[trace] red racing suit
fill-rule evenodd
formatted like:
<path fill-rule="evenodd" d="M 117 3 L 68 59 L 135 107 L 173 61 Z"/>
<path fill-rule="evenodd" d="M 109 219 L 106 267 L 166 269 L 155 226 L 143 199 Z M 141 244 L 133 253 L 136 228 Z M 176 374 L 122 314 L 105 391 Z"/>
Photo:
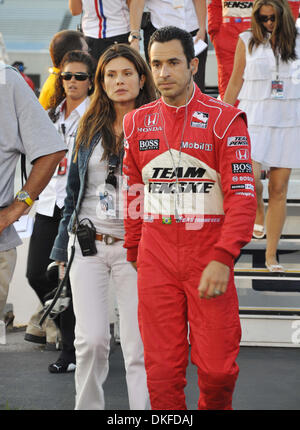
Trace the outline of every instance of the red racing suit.
<path fill-rule="evenodd" d="M 146 371 L 152 409 L 186 409 L 184 389 L 186 383 L 185 374 L 188 361 L 189 345 L 187 337 L 188 321 L 192 361 L 198 368 L 200 396 L 198 405 L 200 409 L 230 409 L 234 387 L 238 374 L 238 367 L 235 361 L 239 351 L 240 329 L 238 302 L 233 276 L 233 264 L 243 246 L 251 239 L 256 210 L 255 188 L 250 157 L 250 144 L 244 112 L 205 95 L 195 86 L 194 95 L 187 105 L 178 108 L 166 105 L 161 98 L 128 114 L 124 118 L 125 152 L 123 166 L 125 194 L 125 245 L 128 261 L 137 261 L 138 273 L 139 321 L 144 347 Z M 197 291 L 202 271 L 212 259 L 221 262 L 231 267 L 230 278 L 226 292 L 214 300 L 199 299 Z"/>
<path fill-rule="evenodd" d="M 219 93 L 222 100 L 225 92 L 232 72 L 235 52 L 238 36 L 242 32 L 251 27 L 251 17 L 253 0 L 230 1 L 222 0 L 209 0 L 208 7 L 208 32 L 215 49 L 218 66 L 218 77 Z M 300 0 L 289 0 L 288 2 L 291 8 L 295 21 L 299 15 Z"/>

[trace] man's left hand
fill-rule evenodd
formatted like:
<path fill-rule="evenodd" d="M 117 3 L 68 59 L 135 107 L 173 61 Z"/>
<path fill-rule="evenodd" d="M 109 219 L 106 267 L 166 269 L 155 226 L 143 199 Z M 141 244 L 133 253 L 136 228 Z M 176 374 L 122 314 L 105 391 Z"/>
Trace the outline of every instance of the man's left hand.
<path fill-rule="evenodd" d="M 130 47 L 134 49 L 138 52 L 140 52 L 140 47 L 139 42 L 141 42 L 137 39 L 133 39 L 131 43 L 130 42 Z"/>
<path fill-rule="evenodd" d="M 198 40 L 202 39 L 201 40 L 205 41 L 206 35 L 206 30 L 205 28 L 203 29 L 199 29 L 197 33 L 196 32 L 195 40 L 195 44 Z"/>
<path fill-rule="evenodd" d="M 206 267 L 202 273 L 198 290 L 200 298 L 204 298 L 208 299 L 218 297 L 226 292 L 230 272 L 230 268 L 226 265 L 220 262 L 216 261 L 211 261 Z"/>

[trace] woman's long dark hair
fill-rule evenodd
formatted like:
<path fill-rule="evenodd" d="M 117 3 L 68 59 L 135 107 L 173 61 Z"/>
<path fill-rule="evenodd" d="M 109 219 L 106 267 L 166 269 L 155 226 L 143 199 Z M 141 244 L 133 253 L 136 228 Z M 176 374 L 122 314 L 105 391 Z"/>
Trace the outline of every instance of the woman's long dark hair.
<path fill-rule="evenodd" d="M 70 51 L 65 54 L 60 65 L 60 73 L 64 71 L 64 67 L 68 64 L 75 62 L 78 62 L 86 65 L 87 69 L 87 73 L 89 74 L 91 83 L 91 88 L 88 92 L 88 95 L 91 95 L 93 91 L 93 77 L 95 68 L 95 64 L 93 59 L 88 53 L 77 50 L 73 50 L 75 51 Z M 50 104 L 48 113 L 50 118 L 53 122 L 57 121 L 59 115 L 56 108 L 64 99 L 66 97 L 62 82 L 61 76 L 59 75 L 58 79 L 56 79 L 54 95 L 50 99 L 49 106 Z"/>
<path fill-rule="evenodd" d="M 136 99 L 135 104 L 135 109 L 156 99 L 156 94 L 155 87 L 150 69 L 145 61 L 136 50 L 125 44 L 115 44 L 108 48 L 102 55 L 99 60 L 95 77 L 95 88 L 90 105 L 80 121 L 76 141 L 76 155 L 81 144 L 89 146 L 93 138 L 97 133 L 101 132 L 102 138 L 102 143 L 104 150 L 103 159 L 106 159 L 110 153 L 118 155 L 122 148 L 123 136 L 118 138 L 115 134 L 114 127 L 114 123 L 116 119 L 116 114 L 113 102 L 108 97 L 103 87 L 105 68 L 108 63 L 112 60 L 119 57 L 123 57 L 130 61 L 134 66 L 140 78 L 145 76 L 145 82 Z"/>
<path fill-rule="evenodd" d="M 249 52 L 252 52 L 253 48 L 265 43 L 268 40 L 267 35 L 267 31 L 259 19 L 260 10 L 262 6 L 273 6 L 275 13 L 275 24 L 274 29 L 271 35 L 272 39 L 274 35 L 275 45 L 273 49 L 279 53 L 282 61 L 287 62 L 290 60 L 294 60 L 297 58 L 295 48 L 296 42 L 297 30 L 291 10 L 287 0 L 256 0 L 253 5 L 251 26 L 252 34 L 249 44 Z"/>

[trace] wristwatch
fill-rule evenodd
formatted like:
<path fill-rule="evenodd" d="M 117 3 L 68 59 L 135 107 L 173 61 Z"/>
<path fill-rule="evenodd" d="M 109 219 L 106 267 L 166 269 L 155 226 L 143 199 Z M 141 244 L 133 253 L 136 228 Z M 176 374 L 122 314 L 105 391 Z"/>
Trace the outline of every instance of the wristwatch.
<path fill-rule="evenodd" d="M 141 40 L 141 36 L 139 35 L 139 31 L 135 31 L 131 32 L 128 38 L 128 42 L 130 43 L 134 40 L 136 39 L 137 40 Z"/>
<path fill-rule="evenodd" d="M 30 197 L 28 193 L 29 192 L 23 191 L 25 190 L 20 190 L 16 195 L 16 200 L 26 203 L 29 207 L 33 205 L 33 201 Z"/>

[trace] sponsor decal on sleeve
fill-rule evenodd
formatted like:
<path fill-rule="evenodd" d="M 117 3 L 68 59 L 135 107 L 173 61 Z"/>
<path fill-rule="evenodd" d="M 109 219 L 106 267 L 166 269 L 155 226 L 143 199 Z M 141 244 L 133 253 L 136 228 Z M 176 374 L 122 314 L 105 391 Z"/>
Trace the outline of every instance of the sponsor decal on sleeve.
<path fill-rule="evenodd" d="M 245 181 L 254 182 L 254 178 L 250 176 L 233 176 L 232 179 L 235 182 L 241 181 Z"/>
<path fill-rule="evenodd" d="M 252 173 L 252 167 L 251 163 L 232 163 L 232 172 L 233 174 L 244 173 Z"/>
<path fill-rule="evenodd" d="M 246 136 L 233 136 L 227 138 L 227 147 L 245 146 L 248 146 L 248 141 Z"/>
<path fill-rule="evenodd" d="M 249 152 L 247 148 L 241 148 L 236 150 L 236 158 L 241 161 L 244 161 L 249 159 Z"/>
<path fill-rule="evenodd" d="M 246 189 L 254 191 L 254 185 L 252 184 L 232 184 L 231 187 L 231 189 L 235 190 L 242 189 Z"/>
<path fill-rule="evenodd" d="M 249 196 L 254 198 L 256 196 L 252 193 L 248 192 L 236 192 L 235 195 Z"/>

